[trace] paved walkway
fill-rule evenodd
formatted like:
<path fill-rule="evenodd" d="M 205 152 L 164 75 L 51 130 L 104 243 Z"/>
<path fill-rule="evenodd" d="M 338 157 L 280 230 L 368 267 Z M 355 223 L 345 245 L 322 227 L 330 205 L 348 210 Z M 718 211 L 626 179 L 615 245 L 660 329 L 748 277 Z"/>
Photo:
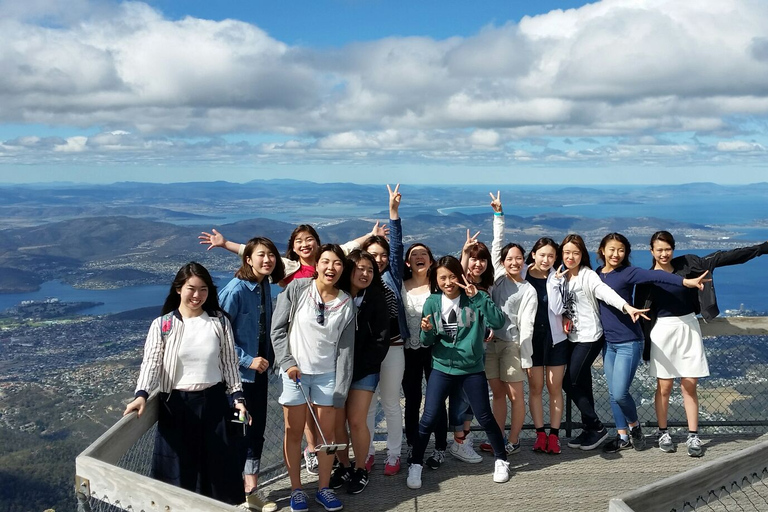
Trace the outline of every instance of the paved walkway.
<path fill-rule="evenodd" d="M 768 434 L 761 436 L 755 434 L 744 436 L 720 435 L 704 437 L 705 456 L 699 459 L 688 457 L 681 441 L 678 453 L 666 454 L 654 447 L 641 452 L 629 450 L 614 454 L 605 454 L 600 450 L 587 452 L 567 448 L 563 442 L 563 452 L 560 456 L 532 453 L 533 438 L 524 438 L 522 451 L 510 457 L 512 476 L 507 484 L 495 484 L 492 479 L 493 457 L 485 454 L 483 463 L 467 464 L 448 456 L 440 470 L 433 471 L 424 467 L 423 486 L 420 490 L 409 490 L 406 485 L 407 469 L 405 465 L 399 475 L 388 477 L 383 476 L 384 448 L 377 443 L 378 452 L 370 483 L 364 492 L 356 496 L 340 493 L 346 511 L 358 512 L 397 511 L 420 512 L 443 511 L 489 512 L 498 511 L 533 512 L 587 512 L 606 511 L 610 498 L 768 439 Z M 286 476 L 264 488 L 270 498 L 277 501 L 281 510 L 289 510 L 290 485 Z M 322 511 L 322 507 L 313 500 L 317 477 L 303 473 L 303 480 L 310 499 L 310 511 Z"/>

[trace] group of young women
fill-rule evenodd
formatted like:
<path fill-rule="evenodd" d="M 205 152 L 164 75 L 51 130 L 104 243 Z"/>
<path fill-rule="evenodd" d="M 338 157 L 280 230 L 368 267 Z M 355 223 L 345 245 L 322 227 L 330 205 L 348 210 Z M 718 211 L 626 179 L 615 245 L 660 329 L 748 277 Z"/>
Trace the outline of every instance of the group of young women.
<path fill-rule="evenodd" d="M 387 422 L 387 453 L 384 475 L 400 472 L 403 429 L 409 449 L 407 486 L 416 489 L 422 486 L 422 467 L 438 469 L 445 459 L 449 425 L 455 438 L 449 453 L 466 462 L 481 462 L 468 429 L 474 416 L 489 439 L 478 447 L 494 454 L 494 482 L 509 480 L 508 456 L 518 452 L 525 409 L 523 382 L 529 381 L 529 408 L 537 432 L 533 451 L 559 455 L 564 388 L 581 413 L 583 429 L 567 446 L 584 450 L 597 449 L 609 436 L 595 409 L 591 367 L 601 352 L 617 433 L 603 450 L 643 449 L 646 443 L 630 388 L 645 345 L 652 376 L 657 377 L 656 405 L 660 450 L 673 452 L 675 447 L 665 425 L 673 380 L 680 377 L 689 429 L 686 449 L 691 456 L 703 455 L 698 434 L 697 378 L 709 375 L 696 313 L 710 319 L 719 313 L 710 276 L 715 267 L 740 263 L 768 252 L 768 243 L 700 257 L 689 255 L 673 258 L 674 238 L 663 230 L 650 239 L 654 262 L 651 271 L 629 265 L 630 242 L 618 232 L 604 236 L 597 251 L 602 265 L 594 272 L 582 237 L 570 234 L 559 244 L 547 237 L 539 239 L 527 255 L 522 245 L 504 242 L 504 217 L 500 196 L 492 194 L 493 238 L 491 249 L 468 233 L 460 260 L 450 255 L 435 260 L 428 246 L 417 242 L 404 251 L 399 210 L 401 199 L 399 185 L 389 191 L 389 240 L 383 227 L 341 246 L 321 243 L 317 232 L 309 225 L 298 226 L 291 235 L 285 259 L 269 239 L 257 237 L 243 245 L 228 241 L 217 230 L 200 235 L 202 243 L 239 253 L 243 263 L 233 278 L 218 294 L 208 271 L 196 262 L 183 266 L 172 284 L 162 312 L 150 328 L 134 400 L 125 409 L 143 414 L 149 392 L 159 387 L 160 408 L 152 471 L 155 478 L 228 502 L 264 512 L 278 507 L 256 490 L 267 415 L 268 370 L 279 371 L 285 428 L 283 451 L 291 485 L 290 510 L 308 510 L 308 499 L 301 482 L 302 438 L 306 438 L 305 465 L 319 476 L 315 500 L 330 512 L 344 508 L 335 491 L 343 487 L 353 495 L 366 489 L 374 463 L 372 437 L 377 392 Z M 544 427 L 543 386 L 550 397 L 549 433 Z M 271 282 L 283 286 L 273 312 Z M 506 439 L 507 399 L 511 400 L 511 428 Z M 431 434 L 435 434 L 434 452 L 425 457 Z M 349 460 L 349 437 L 357 461 Z M 404 415 L 400 405 L 401 388 L 406 401 Z M 646 334 L 637 322 L 642 317 Z"/>

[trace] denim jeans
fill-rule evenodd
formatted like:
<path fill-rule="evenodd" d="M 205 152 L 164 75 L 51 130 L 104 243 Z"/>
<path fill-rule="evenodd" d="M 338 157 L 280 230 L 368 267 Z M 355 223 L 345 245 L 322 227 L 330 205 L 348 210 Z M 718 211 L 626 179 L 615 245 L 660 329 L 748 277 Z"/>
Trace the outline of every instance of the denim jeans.
<path fill-rule="evenodd" d="M 638 415 L 636 405 L 630 393 L 630 387 L 635 375 L 639 363 L 643 345 L 642 339 L 620 343 L 607 343 L 603 349 L 604 369 L 609 391 L 611 406 L 617 429 L 622 430 L 628 430 L 628 423 L 634 423 L 638 421 Z"/>
<path fill-rule="evenodd" d="M 572 400 L 581 413 L 582 421 L 586 430 L 600 431 L 604 428 L 595 411 L 595 405 L 593 392 L 592 365 L 602 350 L 605 343 L 603 336 L 598 341 L 585 343 L 568 341 L 569 359 L 564 380 L 564 386 L 568 399 Z"/>
<path fill-rule="evenodd" d="M 405 398 L 404 416 L 405 432 L 407 444 L 413 447 L 419 435 L 419 414 L 423 397 L 422 386 L 423 380 L 429 381 L 432 370 L 432 364 L 431 347 L 423 347 L 416 349 L 404 349 L 405 369 L 402 382 L 403 393 Z M 447 450 L 448 419 L 445 404 L 443 403 L 437 422 L 434 428 L 435 440 L 435 448 L 439 450 Z"/>
<path fill-rule="evenodd" d="M 414 445 L 412 456 L 413 463 L 423 464 L 423 458 L 431 432 L 440 419 L 440 412 L 443 411 L 446 398 L 464 393 L 479 423 L 485 430 L 493 450 L 496 459 L 506 460 L 505 441 L 502 433 L 492 413 L 488 392 L 488 386 L 484 371 L 466 375 L 452 375 L 433 369 L 429 380 L 427 384 L 424 411 L 419 424 L 419 435 Z"/>

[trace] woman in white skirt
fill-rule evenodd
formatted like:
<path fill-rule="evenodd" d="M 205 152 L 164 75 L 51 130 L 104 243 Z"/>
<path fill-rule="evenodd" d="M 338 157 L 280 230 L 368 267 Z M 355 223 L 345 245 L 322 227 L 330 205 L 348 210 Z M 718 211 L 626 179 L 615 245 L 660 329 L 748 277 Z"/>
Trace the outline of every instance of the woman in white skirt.
<path fill-rule="evenodd" d="M 651 321 L 645 324 L 646 344 L 644 358 L 650 361 L 650 375 L 657 378 L 655 406 L 659 429 L 658 440 L 659 448 L 665 452 L 674 452 L 676 448 L 667 428 L 669 400 L 675 378 L 680 378 L 684 405 L 689 431 L 686 442 L 688 455 L 698 457 L 703 455 L 700 439 L 698 435 L 698 405 L 697 388 L 698 378 L 709 376 L 709 369 L 696 314 L 700 313 L 705 320 L 710 320 L 719 314 L 712 281 L 707 279 L 702 290 L 669 286 L 660 283 L 638 286 L 636 293 L 636 303 L 645 308 L 651 308 Z M 768 243 L 726 251 L 719 251 L 703 257 L 688 254 L 674 258 L 675 239 L 668 231 L 659 231 L 652 236 L 650 245 L 654 260 L 653 269 L 675 273 L 685 278 L 697 277 L 708 271 L 710 278 L 715 268 L 743 263 L 755 257 L 768 253 Z"/>

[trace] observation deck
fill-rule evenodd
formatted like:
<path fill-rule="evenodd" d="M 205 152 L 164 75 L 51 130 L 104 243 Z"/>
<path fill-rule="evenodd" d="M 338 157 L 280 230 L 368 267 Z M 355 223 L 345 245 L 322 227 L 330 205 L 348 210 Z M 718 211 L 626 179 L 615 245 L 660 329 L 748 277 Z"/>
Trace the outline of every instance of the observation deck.
<path fill-rule="evenodd" d="M 751 361 L 749 351 L 759 343 L 765 353 L 768 340 L 768 317 L 727 317 L 702 325 L 703 335 L 726 337 L 713 358 L 710 340 L 705 340 L 713 376 L 700 382 L 700 429 L 706 455 L 701 458 L 688 458 L 685 448 L 685 419 L 677 386 L 670 404 L 670 426 L 678 446 L 677 453 L 663 453 L 654 445 L 653 381 L 642 364 L 633 387 L 649 448 L 639 453 L 629 449 L 615 454 L 569 449 L 564 441 L 562 455 L 532 453 L 533 433 L 526 428 L 522 437 L 522 451 L 509 457 L 512 474 L 508 483 L 497 484 L 492 481 L 493 457 L 486 454 L 482 463 L 468 464 L 448 456 L 440 470 L 423 469 L 423 488 L 414 491 L 406 487 L 407 466 L 396 477 L 383 476 L 385 452 L 383 442 L 377 442 L 376 463 L 368 487 L 359 495 L 338 494 L 348 511 L 428 511 L 471 510 L 520 512 L 550 510 L 632 512 L 714 510 L 768 511 L 768 364 Z M 134 414 L 124 417 L 76 458 L 76 487 L 79 511 L 114 512 L 122 510 L 153 512 L 235 511 L 239 509 L 148 478 L 157 400 L 151 398 L 145 413 L 139 420 Z M 267 447 L 263 460 L 262 491 L 283 510 L 289 510 L 290 483 L 284 474 L 280 450 L 282 419 L 278 406 L 268 418 Z M 611 418 L 600 359 L 593 368 L 598 413 L 605 419 Z M 314 500 L 317 478 L 303 471 L 304 488 L 310 499 L 310 511 L 323 509 Z M 717 367 L 727 365 L 727 379 Z"/>

